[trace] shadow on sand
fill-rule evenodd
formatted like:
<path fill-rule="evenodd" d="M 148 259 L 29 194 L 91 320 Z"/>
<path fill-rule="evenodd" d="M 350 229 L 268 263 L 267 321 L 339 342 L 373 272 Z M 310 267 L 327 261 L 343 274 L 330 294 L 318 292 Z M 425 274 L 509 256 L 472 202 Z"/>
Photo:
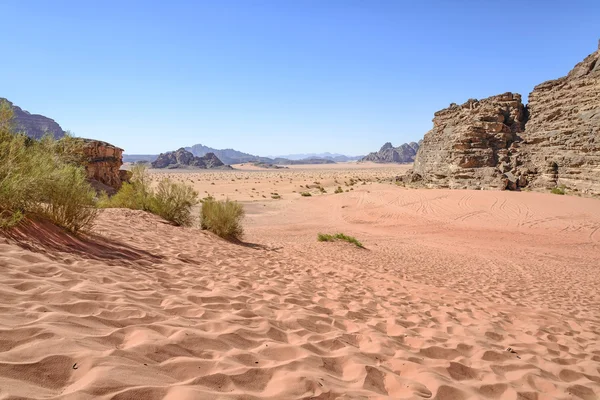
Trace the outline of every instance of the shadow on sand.
<path fill-rule="evenodd" d="M 79 256 L 83 258 L 112 262 L 121 262 L 125 261 L 134 262 L 143 260 L 147 262 L 158 262 L 164 258 L 149 252 L 94 234 L 79 234 L 75 235 L 46 221 L 29 220 L 12 229 L 4 231 L 0 230 L 0 236 L 5 238 L 22 248 L 34 252 L 43 253 L 51 258 L 55 258 L 52 253 L 59 252 L 67 253 Z"/>

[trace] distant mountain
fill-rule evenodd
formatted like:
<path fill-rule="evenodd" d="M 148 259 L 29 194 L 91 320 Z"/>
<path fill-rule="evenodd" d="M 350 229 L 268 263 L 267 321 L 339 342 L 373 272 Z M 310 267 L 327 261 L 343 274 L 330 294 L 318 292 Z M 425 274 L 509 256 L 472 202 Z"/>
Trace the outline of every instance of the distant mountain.
<path fill-rule="evenodd" d="M 415 142 L 405 143 L 395 148 L 390 142 L 386 142 L 378 152 L 373 152 L 364 157 L 361 161 L 368 161 L 380 163 L 409 163 L 414 162 L 416 154 L 419 148 L 419 144 Z"/>
<path fill-rule="evenodd" d="M 363 156 L 349 156 L 341 154 L 325 152 L 326 153 L 307 153 L 293 154 L 274 156 L 268 156 L 271 158 L 276 159 L 278 158 L 292 160 L 322 159 L 333 160 L 331 161 L 340 162 L 355 161 L 359 160 L 363 158 Z"/>
<path fill-rule="evenodd" d="M 192 153 L 182 148 L 175 151 L 160 154 L 152 164 L 152 168 L 174 168 L 195 167 L 205 169 L 224 167 L 224 165 L 214 153 L 208 153 L 201 157 L 194 156 Z"/>
<path fill-rule="evenodd" d="M 299 154 L 282 157 L 263 157 L 246 153 L 232 149 L 215 149 L 201 144 L 197 144 L 193 146 L 182 148 L 197 157 L 202 157 L 212 152 L 219 160 L 228 165 L 246 163 L 258 163 L 288 165 L 320 164 L 360 160 L 363 156 L 352 157 L 339 154 L 326 153 L 316 154 Z M 123 154 L 123 162 L 136 162 L 141 161 L 154 162 L 160 156 L 156 155 L 145 155 Z"/>
<path fill-rule="evenodd" d="M 223 149 L 221 150 L 208 147 L 201 144 L 197 144 L 190 147 L 184 148 L 196 156 L 201 157 L 209 153 L 213 153 L 224 163 L 229 165 L 250 162 L 272 162 L 269 158 L 257 156 L 231 149 Z"/>
<path fill-rule="evenodd" d="M 158 155 L 137 155 L 131 154 L 133 155 L 124 154 L 123 157 L 123 162 L 130 162 L 132 163 L 141 161 L 150 162 L 151 162 L 155 161 L 158 157 Z"/>
<path fill-rule="evenodd" d="M 62 138 L 65 134 L 65 132 L 58 123 L 51 119 L 42 115 L 32 114 L 22 109 L 6 99 L 0 97 L 0 101 L 5 100 L 12 106 L 14 114 L 14 120 L 16 131 L 21 132 L 32 138 L 38 139 L 47 134 L 52 134 L 57 139 Z"/>
<path fill-rule="evenodd" d="M 308 158 L 300 160 L 291 160 L 283 158 L 275 158 L 272 162 L 272 164 L 281 165 L 296 165 L 319 164 L 333 164 L 336 162 L 330 159 L 318 158 Z"/>

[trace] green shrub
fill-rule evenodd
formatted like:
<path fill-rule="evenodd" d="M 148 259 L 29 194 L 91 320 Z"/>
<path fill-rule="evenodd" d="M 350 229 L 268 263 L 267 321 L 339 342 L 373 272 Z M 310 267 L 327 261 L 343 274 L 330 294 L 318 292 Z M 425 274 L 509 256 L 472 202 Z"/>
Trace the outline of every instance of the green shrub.
<path fill-rule="evenodd" d="M 567 188 L 563 185 L 556 187 L 551 189 L 551 193 L 554 194 L 561 195 L 565 195 L 565 188 Z"/>
<path fill-rule="evenodd" d="M 325 234 L 319 233 L 317 239 L 322 242 L 332 242 L 336 240 L 342 240 L 353 244 L 357 246 L 357 247 L 364 248 L 364 246 L 355 238 L 351 236 L 348 236 L 342 233 L 335 234 L 333 235 L 329 234 Z"/>
<path fill-rule="evenodd" d="M 309 192 L 301 192 L 301 194 L 300 192 L 301 196 L 306 197 L 310 197 L 313 195 Z"/>
<path fill-rule="evenodd" d="M 342 188 L 340 187 L 342 186 L 338 186 L 336 190 L 334 192 L 335 194 L 342 193 L 344 192 Z"/>
<path fill-rule="evenodd" d="M 67 229 L 73 232 L 77 232 L 92 225 L 97 215 L 97 210 L 95 204 L 96 193 L 90 186 L 82 169 L 76 166 L 67 164 L 56 169 L 48 178 L 42 188 L 43 202 L 40 203 L 39 214 L 47 218 L 54 223 Z"/>
<path fill-rule="evenodd" d="M 84 157 L 82 140 L 68 136 L 58 141 L 49 135 L 37 141 L 20 134 L 15 134 L 13 130 L 13 116 L 12 107 L 4 100 L 0 105 L 0 228 L 9 228 L 17 224 L 28 215 L 50 219 L 54 223 L 74 232 L 91 227 L 96 216 L 94 200 L 95 194 L 87 181 L 84 170 L 81 166 Z"/>
<path fill-rule="evenodd" d="M 152 190 L 147 166 L 143 164 L 135 164 L 131 170 L 132 174 L 131 183 L 124 183 L 119 191 L 111 197 L 104 195 L 98 200 L 98 206 L 104 208 L 126 208 L 151 212 L 179 226 L 188 226 L 192 224 L 192 207 L 198 204 L 197 193 L 189 186 L 166 179 L 159 182 L 156 190 Z"/>
<path fill-rule="evenodd" d="M 192 212 L 192 207 L 199 203 L 197 199 L 198 194 L 192 187 L 182 184 L 175 183 L 167 179 L 163 179 L 158 185 L 151 202 L 150 211 L 179 226 L 189 226 L 193 223 Z"/>
<path fill-rule="evenodd" d="M 239 239 L 243 236 L 243 229 L 241 221 L 245 213 L 242 205 L 236 202 L 228 200 L 222 201 L 212 199 L 203 201 L 201 213 L 201 228 L 212 232 L 219 236 L 228 240 Z"/>

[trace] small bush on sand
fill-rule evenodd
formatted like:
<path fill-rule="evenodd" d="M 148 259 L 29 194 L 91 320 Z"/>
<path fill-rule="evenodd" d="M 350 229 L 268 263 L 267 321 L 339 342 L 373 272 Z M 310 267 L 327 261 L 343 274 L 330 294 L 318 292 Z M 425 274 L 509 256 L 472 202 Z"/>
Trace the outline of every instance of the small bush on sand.
<path fill-rule="evenodd" d="M 168 179 L 162 180 L 154 191 L 151 187 L 150 178 L 146 164 L 136 164 L 131 168 L 132 174 L 131 183 L 124 183 L 119 191 L 112 198 L 104 195 L 99 199 L 98 206 L 104 208 L 126 208 L 151 212 L 179 226 L 188 226 L 192 224 L 192 207 L 198 203 L 197 194 L 191 187 L 181 183 L 176 183 Z"/>
<path fill-rule="evenodd" d="M 364 248 L 364 247 L 361 242 L 360 242 L 355 238 L 351 236 L 348 236 L 342 233 L 335 234 L 333 235 L 329 234 L 325 234 L 319 233 L 318 236 L 318 241 L 325 242 L 332 242 L 338 240 L 342 240 L 355 245 L 360 248 Z"/>
<path fill-rule="evenodd" d="M 146 164 L 136 164 L 131 168 L 132 175 L 130 183 L 124 183 L 119 191 L 111 197 L 104 195 L 99 199 L 98 206 L 102 208 L 125 208 L 137 210 L 151 211 L 153 199 L 153 193 L 150 184 L 150 180 Z"/>
<path fill-rule="evenodd" d="M 333 192 L 336 194 L 342 193 L 344 192 L 342 188 L 340 187 L 342 186 L 338 186 L 336 190 Z"/>
<path fill-rule="evenodd" d="M 193 223 L 192 212 L 192 207 L 199 203 L 197 199 L 198 194 L 192 187 L 182 184 L 175 183 L 167 179 L 163 179 L 158 185 L 151 202 L 150 211 L 179 226 L 189 226 Z"/>
<path fill-rule="evenodd" d="M 203 202 L 201 213 L 201 228 L 210 231 L 223 238 L 228 240 L 239 239 L 243 236 L 243 229 L 241 222 L 244 215 L 244 210 L 241 204 L 230 200 L 220 201 L 210 199 Z"/>
<path fill-rule="evenodd" d="M 565 195 L 565 188 L 567 188 L 563 185 L 556 187 L 551 189 L 551 193 L 554 194 L 561 195 Z"/>
<path fill-rule="evenodd" d="M 301 192 L 301 194 L 300 192 L 301 196 L 306 197 L 310 197 L 313 195 L 309 192 Z"/>
<path fill-rule="evenodd" d="M 74 232 L 91 227 L 96 216 L 95 203 L 95 194 L 88 183 L 81 163 L 83 156 L 83 141 L 69 136 L 57 141 L 52 136 L 47 136 L 38 141 L 14 132 L 13 115 L 12 106 L 3 100 L 0 104 L 0 228 L 9 228 L 17 224 L 27 215 L 36 216 L 49 219 L 57 225 Z"/>

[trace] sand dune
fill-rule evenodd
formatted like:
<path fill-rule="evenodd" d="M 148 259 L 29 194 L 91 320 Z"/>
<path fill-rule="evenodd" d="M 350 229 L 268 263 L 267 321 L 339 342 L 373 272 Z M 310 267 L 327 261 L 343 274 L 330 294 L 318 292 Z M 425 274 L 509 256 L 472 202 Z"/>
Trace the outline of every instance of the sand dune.
<path fill-rule="evenodd" d="M 0 399 L 416 399 L 596 399 L 600 394 L 600 209 L 599 200 L 535 193 L 427 190 L 409 190 L 377 182 L 375 177 L 366 184 L 353 185 L 353 191 L 302 198 L 287 190 L 280 200 L 247 198 L 246 245 L 228 243 L 195 228 L 174 228 L 154 216 L 130 210 L 103 210 L 92 238 L 71 239 L 43 224 L 0 241 Z M 358 237 L 367 249 L 360 249 L 346 243 L 317 243 L 317 232 L 340 232 Z M 291 172 L 292 187 L 314 177 L 304 170 Z M 225 171 L 213 193 L 230 192 Z M 261 190 L 268 190 L 272 174 L 254 180 Z"/>

